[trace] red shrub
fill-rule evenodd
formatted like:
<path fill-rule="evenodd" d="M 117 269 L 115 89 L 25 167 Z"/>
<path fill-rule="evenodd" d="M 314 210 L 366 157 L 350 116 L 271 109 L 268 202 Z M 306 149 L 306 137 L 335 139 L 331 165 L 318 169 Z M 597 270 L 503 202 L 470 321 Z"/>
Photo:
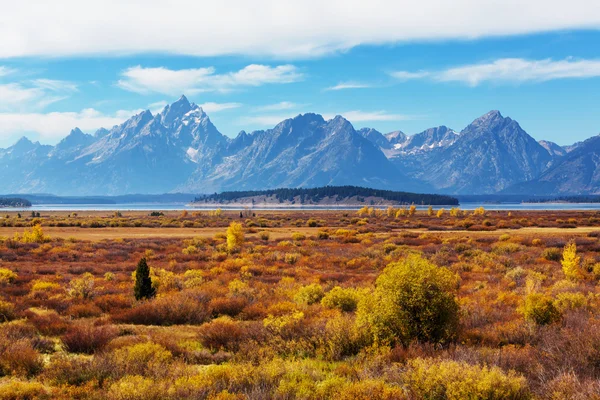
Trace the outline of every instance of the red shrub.
<path fill-rule="evenodd" d="M 102 349 L 113 339 L 118 336 L 118 330 L 113 326 L 109 325 L 99 326 L 100 327 L 87 324 L 75 324 L 60 338 L 69 352 L 78 353 L 92 354 Z"/>

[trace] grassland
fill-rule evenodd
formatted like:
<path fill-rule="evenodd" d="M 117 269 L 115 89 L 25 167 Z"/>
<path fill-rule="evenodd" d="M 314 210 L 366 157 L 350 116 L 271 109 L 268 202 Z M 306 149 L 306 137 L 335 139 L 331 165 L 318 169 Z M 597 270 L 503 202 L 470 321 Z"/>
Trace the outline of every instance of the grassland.
<path fill-rule="evenodd" d="M 425 211 L 364 209 L 359 212 L 348 211 L 164 212 L 153 217 L 144 212 L 49 213 L 38 216 L 7 214 L 0 221 L 0 398 L 195 399 L 579 399 L 600 398 L 600 324 L 598 308 L 600 301 L 600 214 L 592 211 L 502 212 L 447 210 L 440 215 Z M 136 301 L 132 274 L 141 258 L 146 258 L 156 297 Z M 241 236 L 226 235 L 230 226 L 240 223 Z"/>

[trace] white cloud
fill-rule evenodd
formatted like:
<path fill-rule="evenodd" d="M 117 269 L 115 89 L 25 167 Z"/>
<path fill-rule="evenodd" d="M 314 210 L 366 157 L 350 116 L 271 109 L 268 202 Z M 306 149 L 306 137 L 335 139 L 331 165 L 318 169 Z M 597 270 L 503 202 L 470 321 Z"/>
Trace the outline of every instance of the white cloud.
<path fill-rule="evenodd" d="M 225 110 L 238 108 L 242 106 L 242 104 L 233 102 L 227 103 L 223 103 L 208 102 L 198 105 L 207 113 L 214 113 Z"/>
<path fill-rule="evenodd" d="M 329 91 L 333 91 L 349 89 L 371 88 L 372 86 L 368 84 L 356 82 L 341 82 L 337 84 L 337 85 L 326 88 L 325 90 Z"/>
<path fill-rule="evenodd" d="M 167 101 L 163 100 L 162 101 L 154 102 L 148 105 L 148 109 L 154 114 L 159 113 L 161 112 L 163 108 L 169 104 Z"/>
<path fill-rule="evenodd" d="M 11 111 L 27 109 L 41 109 L 51 104 L 64 99 L 71 93 L 77 90 L 77 86 L 73 83 L 64 81 L 45 79 L 37 79 L 29 82 L 12 83 L 0 84 L 0 111 Z"/>
<path fill-rule="evenodd" d="M 36 79 L 32 81 L 33 85 L 39 88 L 50 90 L 56 92 L 62 92 L 60 91 L 69 92 L 74 92 L 78 90 L 77 84 L 68 81 L 47 79 Z"/>
<path fill-rule="evenodd" d="M 492 62 L 460 66 L 438 71 L 425 71 L 413 72 L 401 71 L 391 72 L 392 76 L 401 80 L 420 79 L 429 79 L 441 82 L 460 82 L 472 86 L 476 86 L 484 82 L 511 82 L 515 83 L 528 82 L 540 82 L 558 79 L 600 77 L 600 60 L 577 60 L 572 58 L 556 61 L 550 59 L 536 60 L 527 60 L 519 58 L 503 58 Z"/>
<path fill-rule="evenodd" d="M 5 66 L 0 66 L 0 77 L 6 76 L 15 72 L 16 72 L 16 70 Z"/>
<path fill-rule="evenodd" d="M 123 79 L 118 81 L 118 86 L 126 90 L 143 94 L 158 93 L 170 95 L 187 94 L 192 95 L 204 92 L 227 92 L 239 87 L 258 86 L 266 84 L 279 84 L 295 82 L 301 80 L 303 76 L 294 65 L 281 65 L 273 67 L 266 65 L 251 64 L 238 71 L 221 74 L 216 74 L 214 67 L 174 70 L 163 67 L 146 68 L 139 66 L 128 68 L 121 73 Z"/>
<path fill-rule="evenodd" d="M 281 101 L 283 102 L 256 107 L 256 110 L 261 111 L 274 111 L 287 110 L 297 108 L 301 106 L 301 105 L 293 102 L 285 101 Z"/>
<path fill-rule="evenodd" d="M 101 127 L 109 128 L 117 124 L 122 123 L 124 119 L 129 117 L 135 112 L 131 111 L 126 111 L 118 112 L 113 115 L 107 115 L 90 108 L 77 112 L 24 113 L 0 113 L 0 126 L 2 126 L 2 135 L 8 137 L 13 137 L 30 134 L 37 134 L 37 137 L 45 143 L 54 143 L 68 134 L 73 127 L 78 127 L 86 132 L 92 132 Z"/>
<path fill-rule="evenodd" d="M 135 1 L 107 0 L 92 2 L 76 0 L 56 0 L 49 6 L 33 6 L 28 2 L 3 2 L 0 35 L 4 39 L 0 48 L 0 58 L 38 56 L 118 55 L 136 53 L 163 53 L 199 56 L 238 55 L 289 57 L 313 57 L 362 45 L 377 45 L 403 42 L 457 39 L 468 40 L 475 38 L 577 29 L 599 29 L 600 13 L 597 0 L 500 0 L 408 0 L 404 1 L 382 0 L 311 0 L 274 2 L 270 0 L 227 0 L 210 2 L 190 0 L 157 0 Z"/>

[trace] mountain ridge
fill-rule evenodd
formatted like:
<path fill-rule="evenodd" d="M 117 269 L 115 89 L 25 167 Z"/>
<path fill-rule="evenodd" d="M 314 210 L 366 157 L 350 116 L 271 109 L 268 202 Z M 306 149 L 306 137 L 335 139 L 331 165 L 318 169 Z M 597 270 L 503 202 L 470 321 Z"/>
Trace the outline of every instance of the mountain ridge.
<path fill-rule="evenodd" d="M 202 108 L 183 96 L 154 115 L 147 109 L 108 129 L 100 128 L 92 135 L 75 128 L 55 146 L 43 145 L 23 137 L 7 149 L 0 149 L 0 178 L 5 184 L 5 190 L 13 193 L 50 192 L 66 195 L 82 195 L 183 192 L 210 193 L 217 191 L 271 189 L 282 187 L 309 187 L 354 185 L 385 189 L 456 194 L 487 194 L 515 190 L 520 193 L 519 183 L 545 177 L 539 185 L 553 188 L 558 195 L 569 189 L 577 194 L 596 189 L 596 178 L 600 183 L 600 173 L 589 172 L 593 183 L 577 178 L 577 185 L 553 184 L 560 176 L 549 172 L 567 168 L 564 160 L 575 158 L 591 146 L 588 141 L 562 147 L 548 141 L 536 141 L 515 121 L 495 109 L 477 118 L 460 132 L 442 125 L 409 136 L 398 130 L 384 134 L 372 128 L 356 129 L 341 115 L 326 121 L 320 114 L 308 113 L 284 120 L 270 129 L 249 132 L 242 131 L 232 139 L 220 133 Z M 587 170 L 592 168 L 590 155 L 600 153 L 600 146 L 593 146 L 586 159 Z"/>

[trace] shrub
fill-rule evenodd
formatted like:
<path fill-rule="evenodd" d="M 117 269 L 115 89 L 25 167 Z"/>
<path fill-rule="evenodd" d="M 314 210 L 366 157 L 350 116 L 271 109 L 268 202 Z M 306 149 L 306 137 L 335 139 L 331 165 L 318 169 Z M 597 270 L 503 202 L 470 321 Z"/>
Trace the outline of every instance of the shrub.
<path fill-rule="evenodd" d="M 300 258 L 300 254 L 296 253 L 286 253 L 284 259 L 285 262 L 292 265 L 296 263 L 299 259 Z"/>
<path fill-rule="evenodd" d="M 292 239 L 296 241 L 301 241 L 306 239 L 306 236 L 304 234 L 297 232 L 296 232 L 292 234 Z"/>
<path fill-rule="evenodd" d="M 120 348 L 114 351 L 112 358 L 119 372 L 124 375 L 147 375 L 163 372 L 169 365 L 172 361 L 173 357 L 171 352 L 162 346 L 158 344 L 150 342 L 146 342 Z"/>
<path fill-rule="evenodd" d="M 120 322 L 144 325 L 165 325 L 165 326 L 177 324 L 198 324 L 207 320 L 210 314 L 207 305 L 208 301 L 204 294 L 187 291 L 179 293 L 173 294 L 167 297 L 160 297 L 147 302 L 144 302 L 131 309 L 123 311 L 113 316 L 115 320 Z"/>
<path fill-rule="evenodd" d="M 44 243 L 50 240 L 49 236 L 44 235 L 43 230 L 40 224 L 36 224 L 29 230 L 25 230 L 22 235 L 15 234 L 14 239 L 16 241 L 24 243 Z"/>
<path fill-rule="evenodd" d="M 73 318 L 84 318 L 97 317 L 101 315 L 103 311 L 99 307 L 94 304 L 90 303 L 84 304 L 75 304 L 71 306 L 67 309 L 67 314 Z"/>
<path fill-rule="evenodd" d="M 37 399 L 44 398 L 49 395 L 49 391 L 42 383 L 31 381 L 26 381 L 15 379 L 8 379 L 10 380 L 0 381 L 0 400 L 18 400 Z"/>
<path fill-rule="evenodd" d="M 311 285 L 304 286 L 300 288 L 294 297 L 294 301 L 299 304 L 310 305 L 319 302 L 323 298 L 324 294 L 322 286 L 317 284 L 309 284 Z"/>
<path fill-rule="evenodd" d="M 243 332 L 239 325 L 239 323 L 227 317 L 221 317 L 201 326 L 199 332 L 199 337 L 202 344 L 207 347 L 214 350 L 222 350 L 237 351 L 242 339 Z"/>
<path fill-rule="evenodd" d="M 526 296 L 521 312 L 525 318 L 525 319 L 538 325 L 547 325 L 559 320 L 561 318 L 561 314 L 555 306 L 551 297 L 538 293 L 531 293 Z"/>
<path fill-rule="evenodd" d="M 0 375 L 18 375 L 30 377 L 40 372 L 43 366 L 43 361 L 39 353 L 34 349 L 29 340 L 25 339 L 21 339 L 7 343 L 0 344 Z"/>
<path fill-rule="evenodd" d="M 6 301 L 0 300 L 0 323 L 13 320 L 15 317 L 14 306 L 15 305 L 11 303 Z"/>
<path fill-rule="evenodd" d="M 70 327 L 67 331 L 61 338 L 62 341 L 68 351 L 74 353 L 78 353 L 93 354 L 102 349 L 113 339 L 119 334 L 117 330 L 114 326 L 106 325 L 97 327 L 90 324 L 77 324 Z"/>
<path fill-rule="evenodd" d="M 434 360 L 417 358 L 409 361 L 407 370 L 404 374 L 403 379 L 409 392 L 416 398 L 435 400 L 486 399 L 493 400 L 497 399 L 526 400 L 530 399 L 531 395 L 527 386 L 525 378 L 512 372 L 506 373 L 497 367 L 490 367 L 471 365 L 464 362 Z"/>
<path fill-rule="evenodd" d="M 455 297 L 458 287 L 458 277 L 446 268 L 437 266 L 418 255 L 412 254 L 400 262 L 389 264 L 377 279 L 375 291 L 372 296 L 365 296 L 359 301 L 357 319 L 359 326 L 371 332 L 374 342 L 384 344 L 392 344 L 398 341 L 405 345 L 412 341 L 429 342 L 447 344 L 455 338 L 458 326 L 459 306 Z"/>
<path fill-rule="evenodd" d="M 111 385 L 108 391 L 107 398 L 110 400 L 159 400 L 165 398 L 165 391 L 160 389 L 162 386 L 154 382 L 154 380 L 137 375 L 133 376 L 126 376 Z"/>
<path fill-rule="evenodd" d="M 16 273 L 9 269 L 5 268 L 0 268 L 0 285 L 3 285 L 12 283 L 19 277 Z"/>
<path fill-rule="evenodd" d="M 562 313 L 569 310 L 573 310 L 588 307 L 588 299 L 583 293 L 579 292 L 574 293 L 568 292 L 556 294 L 556 298 L 554 301 L 554 305 L 560 313 Z"/>
<path fill-rule="evenodd" d="M 264 241 L 268 241 L 270 239 L 270 235 L 269 232 L 261 232 L 259 235 L 260 239 Z"/>
<path fill-rule="evenodd" d="M 551 248 L 547 248 L 542 251 L 542 257 L 547 260 L 550 261 L 559 261 L 561 257 L 561 251 L 559 248 L 553 247 L 549 247 Z"/>
<path fill-rule="evenodd" d="M 30 295 L 34 298 L 41 298 L 47 296 L 49 293 L 54 292 L 61 290 L 61 286 L 58 283 L 40 280 L 35 280 L 32 285 L 30 292 Z"/>
<path fill-rule="evenodd" d="M 355 311 L 358 303 L 359 297 L 357 290 L 353 288 L 346 288 L 346 289 L 336 286 L 330 290 L 327 294 L 325 294 L 321 301 L 322 305 L 328 308 L 337 308 L 342 311 L 349 312 Z"/>
<path fill-rule="evenodd" d="M 87 299 L 91 298 L 94 292 L 94 277 L 90 272 L 86 272 L 79 278 L 75 278 L 71 280 L 69 286 L 70 286 L 69 293 L 70 296 L 83 299 Z"/>
<path fill-rule="evenodd" d="M 183 277 L 184 281 L 183 284 L 185 288 L 193 288 L 202 285 L 203 281 L 203 274 L 202 270 L 188 270 L 184 273 Z"/>

